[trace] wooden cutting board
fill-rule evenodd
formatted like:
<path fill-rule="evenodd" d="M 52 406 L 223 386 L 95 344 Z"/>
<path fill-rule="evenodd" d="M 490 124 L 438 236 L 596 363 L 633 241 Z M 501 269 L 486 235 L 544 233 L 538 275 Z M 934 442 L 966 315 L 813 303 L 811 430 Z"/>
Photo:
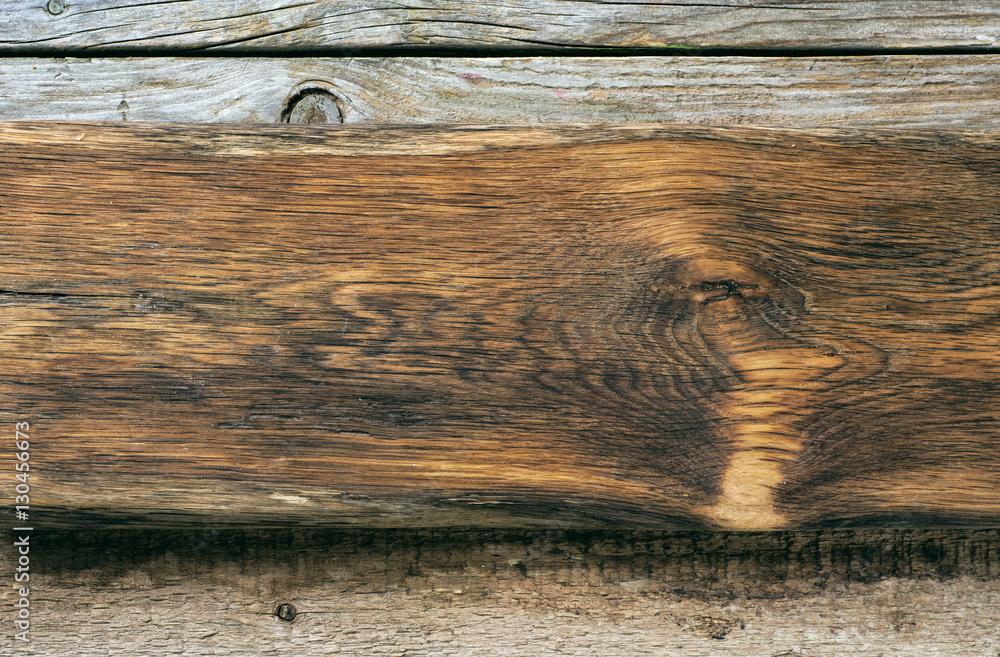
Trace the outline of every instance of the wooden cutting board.
<path fill-rule="evenodd" d="M 203 521 L 277 525 L 358 523 L 373 526 L 695 526 L 747 530 L 871 524 L 901 526 L 1000 525 L 1000 142 L 995 136 L 956 133 L 799 131 L 643 126 L 329 128 L 12 123 L 0 125 L 0 419 L 10 437 L 6 459 L 13 478 L 15 424 L 28 423 L 31 521 L 75 524 L 121 522 L 167 525 Z"/>

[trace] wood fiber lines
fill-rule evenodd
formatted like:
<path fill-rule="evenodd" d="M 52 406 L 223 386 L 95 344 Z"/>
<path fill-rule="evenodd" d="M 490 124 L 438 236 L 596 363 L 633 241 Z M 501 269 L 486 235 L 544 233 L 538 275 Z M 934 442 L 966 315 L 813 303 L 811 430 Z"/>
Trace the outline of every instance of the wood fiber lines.
<path fill-rule="evenodd" d="M 682 54 L 696 49 L 781 50 L 861 50 L 932 48 L 960 48 L 970 51 L 995 50 L 1000 32 L 1000 14 L 994 1 L 966 0 L 958 9 L 953 1 L 925 0 L 917 4 L 900 0 L 847 0 L 759 3 L 689 0 L 666 2 L 596 2 L 584 0 L 502 0 L 498 2 L 420 2 L 409 5 L 383 0 L 257 0 L 249 2 L 230 0 L 98 0 L 91 2 L 7 0 L 0 21 L 0 50 L 10 55 L 41 53 L 60 56 L 127 53 L 131 52 L 241 54 L 329 53 L 337 56 L 402 55 L 445 49 L 452 52 L 512 54 L 528 50 L 557 53 L 613 49 Z"/>
<path fill-rule="evenodd" d="M 992 524 L 1000 514 L 997 329 L 1000 322 L 998 152 L 992 138 L 952 133 L 870 133 L 644 127 L 308 129 L 5 124 L 0 131 L 2 413 L 10 421 L 31 420 L 41 507 L 54 519 L 123 516 L 143 522 L 176 522 L 222 511 L 244 522 L 326 522 L 392 526 L 696 526 L 762 530 L 874 523 L 886 525 Z"/>
<path fill-rule="evenodd" d="M 964 130 L 987 131 L 1000 129 L 1000 56 L 986 54 L 807 57 L 684 56 L 680 57 L 537 57 L 445 58 L 421 57 L 361 58 L 285 57 L 224 58 L 194 57 L 95 58 L 0 58 L 0 120 L 153 121 L 196 123 L 269 123 L 304 120 L 372 124 L 456 123 L 525 124 L 573 122 L 601 124 L 674 123 L 802 128 L 936 128 L 961 125 Z M 311 116 L 288 111 L 303 92 L 325 93 L 338 110 Z"/>

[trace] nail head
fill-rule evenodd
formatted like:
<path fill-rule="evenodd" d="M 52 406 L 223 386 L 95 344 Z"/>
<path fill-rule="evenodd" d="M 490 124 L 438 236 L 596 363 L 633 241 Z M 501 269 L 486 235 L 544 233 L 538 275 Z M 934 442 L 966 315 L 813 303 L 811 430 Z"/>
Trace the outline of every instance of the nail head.
<path fill-rule="evenodd" d="M 288 603 L 283 603 L 278 606 L 276 610 L 275 615 L 283 621 L 290 622 L 294 620 L 297 614 L 296 608 L 292 605 Z"/>

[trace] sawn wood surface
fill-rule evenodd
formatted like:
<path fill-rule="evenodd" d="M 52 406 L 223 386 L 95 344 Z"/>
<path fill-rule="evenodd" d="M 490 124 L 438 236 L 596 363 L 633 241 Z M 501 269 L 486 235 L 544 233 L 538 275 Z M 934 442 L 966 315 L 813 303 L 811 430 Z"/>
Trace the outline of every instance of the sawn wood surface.
<path fill-rule="evenodd" d="M 500 0 L 491 2 L 424 0 L 407 4 L 385 0 L 134 0 L 6 0 L 0 16 L 0 52 L 9 55 L 39 54 L 88 56 L 141 52 L 173 53 L 258 54 L 324 53 L 336 56 L 409 55 L 443 49 L 466 54 L 619 50 L 643 50 L 667 54 L 704 50 L 876 50 L 941 48 L 995 53 L 1000 36 L 1000 8 L 994 0 L 924 0 L 916 3 L 903 0 L 841 0 L 755 3 L 739 0 L 707 3 L 701 0 L 595 2 L 588 0 Z"/>
<path fill-rule="evenodd" d="M 769 529 L 875 524 L 887 526 L 995 525 L 1000 517 L 1000 352 L 996 347 L 1000 310 L 1000 153 L 995 136 L 941 132 L 858 132 L 638 126 L 328 128 L 14 123 L 0 125 L 0 364 L 0 420 L 31 423 L 33 511 L 54 522 L 184 523 L 208 518 L 258 524 L 357 523 L 373 526 L 621 526 Z"/>
<path fill-rule="evenodd" d="M 301 122 L 289 109 L 304 92 L 329 92 L 337 111 L 300 117 L 313 122 L 384 124 L 447 123 L 533 124 L 538 123 L 686 123 L 804 128 L 958 128 L 979 131 L 1000 130 L 1000 55 L 899 55 L 860 57 L 663 57 L 329 58 L 157 57 L 114 59 L 0 58 L 0 120 L 256 123 Z"/>

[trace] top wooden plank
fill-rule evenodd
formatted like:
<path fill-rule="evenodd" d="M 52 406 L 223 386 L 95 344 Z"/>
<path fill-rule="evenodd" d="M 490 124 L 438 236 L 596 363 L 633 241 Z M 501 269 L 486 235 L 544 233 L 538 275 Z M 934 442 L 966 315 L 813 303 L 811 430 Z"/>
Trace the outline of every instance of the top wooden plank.
<path fill-rule="evenodd" d="M 608 48 L 619 49 L 661 49 L 667 53 L 685 49 L 816 50 L 876 50 L 944 48 L 990 51 L 1000 42 L 1000 2 L 920 2 L 855 0 L 757 3 L 744 0 L 711 3 L 683 0 L 666 3 L 563 0 L 506 0 L 490 3 L 420 0 L 404 5 L 386 0 L 313 1 L 291 0 L 171 0 L 138 3 L 133 0 L 15 0 L 6 3 L 0 18 L 0 53 L 104 53 L 130 51 L 218 51 L 250 53 L 302 52 L 359 55 L 388 50 L 404 52 L 443 49 L 472 53 Z"/>

